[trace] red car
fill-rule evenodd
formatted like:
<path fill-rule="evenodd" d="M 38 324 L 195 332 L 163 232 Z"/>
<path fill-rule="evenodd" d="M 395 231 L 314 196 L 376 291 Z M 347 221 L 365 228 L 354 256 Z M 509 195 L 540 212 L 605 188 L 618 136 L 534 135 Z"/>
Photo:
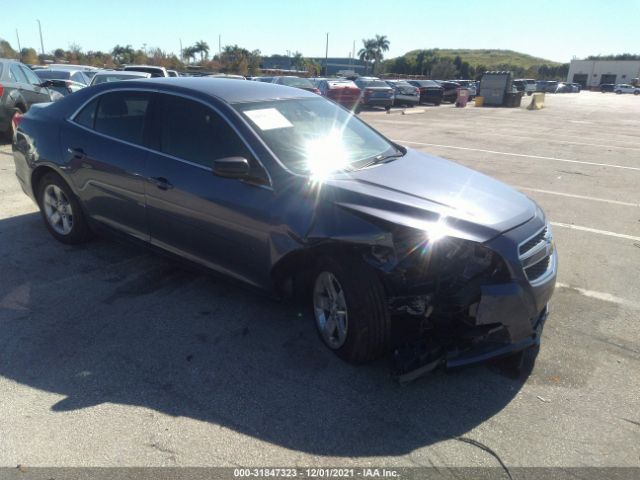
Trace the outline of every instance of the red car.
<path fill-rule="evenodd" d="M 361 95 L 361 91 L 353 81 L 341 79 L 327 79 L 319 81 L 318 85 L 321 95 L 349 109 L 353 109 L 358 104 Z"/>

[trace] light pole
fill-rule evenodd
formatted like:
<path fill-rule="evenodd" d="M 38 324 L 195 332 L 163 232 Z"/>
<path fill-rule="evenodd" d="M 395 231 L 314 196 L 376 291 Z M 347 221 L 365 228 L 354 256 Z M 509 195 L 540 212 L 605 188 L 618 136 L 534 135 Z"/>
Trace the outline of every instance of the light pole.
<path fill-rule="evenodd" d="M 326 77 L 328 74 L 328 46 L 329 38 L 329 34 L 327 31 L 326 36 L 326 41 L 325 60 L 325 71 L 324 73 Z"/>
<path fill-rule="evenodd" d="M 44 57 L 45 54 L 43 40 L 41 25 L 41 23 L 39 19 L 37 20 L 39 27 L 39 31 L 41 47 L 41 52 Z"/>
<path fill-rule="evenodd" d="M 20 40 L 19 36 L 18 29 L 16 29 L 16 34 L 18 46 L 18 58 L 20 61 L 22 57 L 21 50 Z"/>

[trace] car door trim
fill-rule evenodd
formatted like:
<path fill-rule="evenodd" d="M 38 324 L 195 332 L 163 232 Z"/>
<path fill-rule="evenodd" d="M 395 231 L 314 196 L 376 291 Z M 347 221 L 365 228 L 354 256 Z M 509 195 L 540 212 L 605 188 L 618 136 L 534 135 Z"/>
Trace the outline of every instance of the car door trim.
<path fill-rule="evenodd" d="M 171 95 L 180 97 L 195 101 L 211 109 L 224 119 L 237 135 L 251 153 L 256 161 L 264 172 L 266 173 L 269 184 L 265 185 L 245 180 L 241 180 L 242 182 L 253 186 L 267 189 L 273 191 L 273 181 L 270 173 L 259 158 L 254 149 L 234 124 L 230 120 L 228 116 L 218 108 L 203 100 L 186 94 L 171 92 L 155 89 L 141 88 L 138 87 L 134 88 L 114 88 L 96 93 L 84 102 L 70 115 L 66 119 L 66 121 L 76 126 L 105 138 L 113 140 L 151 152 L 213 173 L 213 169 L 204 165 L 177 157 L 167 153 L 142 145 L 137 144 L 108 135 L 80 124 L 74 120 L 80 112 L 91 102 L 104 94 L 123 91 L 128 92 L 140 92 Z"/>

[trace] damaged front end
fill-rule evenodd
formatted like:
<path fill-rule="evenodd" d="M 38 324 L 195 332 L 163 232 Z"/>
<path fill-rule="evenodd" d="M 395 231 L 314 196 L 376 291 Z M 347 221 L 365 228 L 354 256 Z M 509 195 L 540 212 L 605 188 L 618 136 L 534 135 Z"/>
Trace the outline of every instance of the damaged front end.
<path fill-rule="evenodd" d="M 447 236 L 436 241 L 421 231 L 398 226 L 392 229 L 393 247 L 373 246 L 364 259 L 380 272 L 388 295 L 388 308 L 393 321 L 391 354 L 393 375 L 401 382 L 408 382 L 438 367 L 455 368 L 514 353 L 538 344 L 542 327 L 548 315 L 547 303 L 553 291 L 557 261 L 549 229 L 540 214 L 527 223 L 486 242 L 479 242 Z M 536 263 L 529 265 L 533 255 Z"/>

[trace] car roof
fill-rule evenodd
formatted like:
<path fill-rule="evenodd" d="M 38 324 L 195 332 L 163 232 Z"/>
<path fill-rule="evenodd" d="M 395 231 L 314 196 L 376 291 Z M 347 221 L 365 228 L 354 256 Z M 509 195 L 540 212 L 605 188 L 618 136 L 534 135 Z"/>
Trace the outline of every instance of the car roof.
<path fill-rule="evenodd" d="M 236 79 L 203 77 L 166 77 L 164 78 L 155 78 L 127 81 L 127 87 L 139 86 L 148 88 L 151 84 L 160 88 L 160 90 L 171 91 L 189 90 L 203 93 L 217 98 L 227 103 L 238 103 L 264 101 L 278 99 L 299 98 L 303 97 L 318 98 L 317 94 L 300 89 L 281 85 L 263 82 L 240 82 Z"/>

